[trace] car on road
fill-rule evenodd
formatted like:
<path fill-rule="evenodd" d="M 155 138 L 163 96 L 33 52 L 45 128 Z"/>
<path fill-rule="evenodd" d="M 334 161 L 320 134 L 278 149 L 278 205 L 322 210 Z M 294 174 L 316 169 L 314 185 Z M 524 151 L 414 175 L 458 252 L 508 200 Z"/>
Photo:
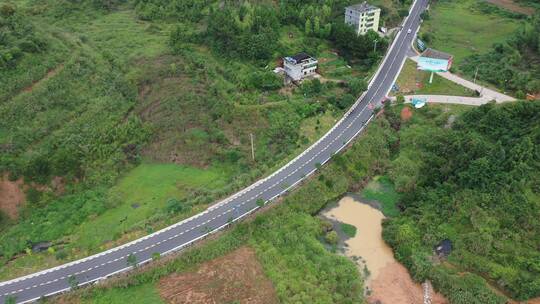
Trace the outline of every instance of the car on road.
<path fill-rule="evenodd" d="M 407 31 L 407 34 L 411 34 L 412 32 L 411 28 L 410 30 L 409 28 Z"/>

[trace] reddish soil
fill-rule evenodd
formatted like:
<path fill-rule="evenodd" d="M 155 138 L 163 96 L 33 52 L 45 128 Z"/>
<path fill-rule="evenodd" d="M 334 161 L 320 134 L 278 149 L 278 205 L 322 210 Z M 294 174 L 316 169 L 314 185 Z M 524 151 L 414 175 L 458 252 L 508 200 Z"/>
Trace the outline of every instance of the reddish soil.
<path fill-rule="evenodd" d="M 424 292 L 421 285 L 413 282 L 405 267 L 397 262 L 387 264 L 383 269 L 381 269 L 378 276 L 371 281 L 370 286 L 372 292 L 368 299 L 368 303 L 373 304 L 377 303 L 384 304 L 414 304 L 423 303 L 423 298 Z M 432 289 L 431 296 L 432 304 L 447 304 L 448 302 L 441 294 L 435 293 Z"/>
<path fill-rule="evenodd" d="M 515 1 L 511 0 L 485 0 L 488 2 L 508 10 L 513 12 L 520 13 L 528 15 L 532 15 L 535 11 L 534 8 L 520 6 L 519 4 L 515 3 Z"/>
<path fill-rule="evenodd" d="M 401 112 L 401 120 L 405 122 L 409 120 L 412 116 L 413 115 L 412 112 L 409 107 L 404 107 Z"/>
<path fill-rule="evenodd" d="M 509 304 L 540 304 L 540 298 L 535 298 L 525 301 L 522 302 L 511 300 L 507 303 Z"/>
<path fill-rule="evenodd" d="M 25 194 L 23 188 L 23 180 L 19 179 L 15 181 L 10 181 L 7 174 L 3 175 L 5 176 L 0 177 L 0 210 L 7 214 L 11 219 L 16 219 L 18 215 L 18 210 L 20 206 L 24 204 L 25 200 Z"/>
<path fill-rule="evenodd" d="M 278 302 L 272 282 L 266 277 L 253 249 L 247 247 L 243 247 L 231 253 L 203 264 L 195 271 L 167 276 L 159 281 L 158 288 L 160 295 L 168 304 L 207 304 L 230 303 L 273 304 Z"/>

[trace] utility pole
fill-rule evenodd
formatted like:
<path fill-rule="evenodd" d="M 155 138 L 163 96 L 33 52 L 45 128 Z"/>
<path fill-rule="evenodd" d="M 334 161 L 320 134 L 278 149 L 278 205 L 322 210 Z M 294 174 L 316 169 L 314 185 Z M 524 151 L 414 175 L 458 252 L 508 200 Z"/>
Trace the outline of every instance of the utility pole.
<path fill-rule="evenodd" d="M 253 133 L 250 133 L 251 144 L 252 160 L 255 161 L 254 146 L 254 144 Z"/>
<path fill-rule="evenodd" d="M 474 81 L 473 81 L 476 85 L 476 81 L 478 73 L 479 68 L 477 67 L 475 72 Z"/>
<path fill-rule="evenodd" d="M 374 54 L 376 51 L 376 49 L 378 41 L 376 38 L 374 41 Z"/>

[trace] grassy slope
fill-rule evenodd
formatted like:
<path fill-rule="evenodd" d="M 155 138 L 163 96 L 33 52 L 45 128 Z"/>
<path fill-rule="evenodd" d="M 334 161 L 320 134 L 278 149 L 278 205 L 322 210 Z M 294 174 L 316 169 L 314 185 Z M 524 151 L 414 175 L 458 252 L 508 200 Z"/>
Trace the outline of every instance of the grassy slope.
<path fill-rule="evenodd" d="M 415 110 L 412 120 L 402 126 L 399 134 L 402 150 L 394 154 L 393 160 L 389 162 L 391 147 L 395 147 L 398 137 L 391 127 L 395 117 L 399 117 L 399 110 L 389 111 L 387 115 L 394 113 L 394 118 L 389 117 L 390 123 L 383 119 L 379 119 L 369 127 L 367 134 L 354 144 L 352 148 L 343 155 L 338 155 L 335 160 L 324 167 L 321 173 L 325 178 L 314 178 L 287 197 L 283 203 L 267 213 L 259 215 L 251 222 L 240 224 L 216 240 L 208 242 L 199 248 L 190 250 L 170 263 L 134 275 L 129 278 L 113 284 L 113 288 L 101 287 L 83 291 L 80 295 L 72 295 L 73 299 L 81 296 L 87 301 L 107 296 L 125 293 L 130 294 L 132 288 L 146 288 L 168 273 L 185 270 L 198 263 L 226 253 L 248 241 L 255 247 L 267 273 L 276 285 L 281 300 L 285 303 L 297 301 L 310 302 L 307 298 L 290 298 L 291 295 L 300 295 L 300 292 L 309 290 L 306 272 L 312 270 L 314 260 L 305 252 L 314 252 L 328 258 L 324 251 L 312 250 L 318 246 L 311 238 L 321 233 L 313 233 L 314 224 L 310 214 L 314 214 L 330 200 L 334 200 L 352 184 L 375 173 L 381 173 L 388 167 L 390 176 L 396 176 L 396 170 L 418 178 L 418 172 L 414 172 L 415 165 L 409 166 L 414 171 L 409 171 L 406 167 L 399 167 L 401 153 L 412 153 L 413 161 L 422 161 L 414 151 L 418 149 L 419 137 L 428 138 L 439 128 L 444 128 L 450 116 L 466 112 L 465 107 L 430 106 L 420 110 Z M 458 300 L 474 299 L 478 303 L 486 303 L 481 299 L 502 300 L 494 297 L 492 291 L 485 287 L 485 282 L 477 276 L 446 268 L 436 267 L 432 273 L 437 279 L 437 286 L 445 292 L 450 292 L 454 303 L 473 303 Z M 405 239 L 418 232 L 410 227 L 404 227 L 398 236 Z M 426 270 L 427 264 L 415 264 L 415 272 Z M 330 264 L 317 264 L 319 271 L 326 269 Z M 449 225 L 443 225 L 448 232 L 453 230 Z M 309 278 L 314 283 L 323 278 Z M 385 184 L 389 180 L 379 179 L 380 183 Z M 406 183 L 400 183 L 399 187 L 405 187 Z"/>
<path fill-rule="evenodd" d="M 387 217 L 393 217 L 398 215 L 399 211 L 396 205 L 398 203 L 400 196 L 395 190 L 393 185 L 391 181 L 388 177 L 384 176 L 378 176 L 373 179 L 362 191 L 362 196 L 364 199 L 376 201 L 381 204 L 383 214 Z"/>
<path fill-rule="evenodd" d="M 392 244 L 397 258 L 408 267 L 414 277 L 420 280 L 429 279 L 454 303 L 504 303 L 504 299 L 495 297 L 491 290 L 485 287 L 487 282 L 521 299 L 538 295 L 538 268 L 528 266 L 538 255 L 536 249 L 538 242 L 537 231 L 539 225 L 533 224 L 538 213 L 538 195 L 531 190 L 538 178 L 533 167 L 524 166 L 531 176 L 524 184 L 507 193 L 492 184 L 483 188 L 476 183 L 485 183 L 515 172 L 510 169 L 496 170 L 487 176 L 475 171 L 468 184 L 464 180 L 473 163 L 486 160 L 493 149 L 489 145 L 496 144 L 498 140 L 521 142 L 526 135 L 537 139 L 537 128 L 531 124 L 538 113 L 530 103 L 527 109 L 523 109 L 520 117 L 507 121 L 513 103 L 488 112 L 489 106 L 468 111 L 464 116 L 474 111 L 477 115 L 469 117 L 466 128 L 462 126 L 452 130 L 445 128 L 450 112 L 435 111 L 431 109 L 422 110 L 426 115 L 414 114 L 411 121 L 402 124 L 399 132 L 400 150 L 387 171 L 399 190 L 403 192 L 405 212 L 387 223 L 385 230 L 385 239 Z M 454 250 L 446 263 L 432 265 L 428 262 L 434 246 L 444 238 L 452 239 Z M 515 211 L 525 205 L 529 206 L 526 213 Z M 444 183 L 431 181 L 434 176 L 444 179 Z M 516 145 L 503 143 L 506 150 Z M 462 163 L 468 163 L 466 167 L 455 170 Z M 393 111 L 396 118 L 400 115 L 398 110 Z M 497 125 L 497 121 L 506 121 L 506 124 Z M 438 167 L 432 168 L 433 162 L 439 163 Z"/>
<path fill-rule="evenodd" d="M 80 303 L 85 304 L 119 304 L 126 303 L 126 299 L 129 299 L 129 302 L 135 304 L 163 304 L 165 303 L 160 297 L 156 289 L 152 284 L 144 284 L 128 289 L 114 289 L 107 293 L 97 294 L 94 298 L 90 299 L 85 299 Z"/>
<path fill-rule="evenodd" d="M 53 70 L 58 67 L 70 57 L 70 50 L 73 46 L 73 41 L 66 38 L 65 33 L 52 26 L 38 22 L 35 18 L 28 18 L 27 23 L 36 29 L 36 36 L 43 38 L 48 44 L 44 52 L 35 53 L 30 56 L 24 56 L 18 63 L 18 69 L 0 69 L 0 79 L 3 79 L 0 83 L 0 104 L 17 94 L 34 83 L 45 77 L 48 72 Z M 0 144 L 4 137 L 0 135 Z"/>
<path fill-rule="evenodd" d="M 386 166 L 390 155 L 388 140 L 393 137 L 386 121 L 382 119 L 370 125 L 366 134 L 342 155 L 337 155 L 336 160 L 323 168 L 321 174 L 324 178 L 312 178 L 285 198 L 283 202 L 267 212 L 256 216 L 250 221 L 236 225 L 217 239 L 209 241 L 199 247 L 187 251 L 172 261 L 135 274 L 108 287 L 104 286 L 84 290 L 76 294 L 68 295 L 67 300 L 83 299 L 83 303 L 97 303 L 101 299 L 109 299 L 111 303 L 120 303 L 128 295 L 156 284 L 160 277 L 173 272 L 180 272 L 194 267 L 199 263 L 225 254 L 247 242 L 257 250 L 257 255 L 266 273 L 274 283 L 281 303 L 363 303 L 360 276 L 354 264 L 345 258 L 334 254 L 326 249 L 330 247 L 321 243 L 325 232 L 321 221 L 315 215 L 329 202 L 334 201 L 360 180 L 368 178 Z M 149 302 L 133 298 L 133 303 L 144 304 Z"/>
<path fill-rule="evenodd" d="M 69 254 L 71 258 L 82 258 L 98 250 L 103 250 L 123 243 L 127 240 L 142 236 L 153 230 L 153 225 L 146 225 L 148 220 L 163 215 L 168 199 L 173 198 L 180 200 L 189 197 L 194 189 L 202 188 L 211 190 L 223 187 L 229 179 L 229 170 L 225 168 L 212 167 L 205 170 L 172 164 L 158 164 L 144 163 L 129 171 L 125 176 L 120 178 L 117 184 L 109 190 L 104 199 L 107 200 L 107 210 L 92 217 L 72 228 L 66 241 L 69 243 L 64 246 L 58 246 L 56 250 L 61 250 Z M 31 269 L 37 269 L 56 265 L 59 261 L 55 257 L 55 252 L 46 252 L 41 254 L 25 255 L 18 258 L 0 271 L 0 277 L 9 278 L 26 273 Z M 181 215 L 183 217 L 205 210 L 206 205 L 199 205 Z M 178 216 L 170 215 L 171 219 L 178 219 Z"/>
<path fill-rule="evenodd" d="M 80 225 L 71 235 L 71 239 L 77 242 L 80 249 L 90 250 L 104 244 L 135 227 L 146 228 L 145 221 L 164 209 L 169 198 L 182 199 L 187 198 L 191 190 L 199 188 L 214 189 L 224 186 L 228 178 L 227 172 L 219 168 L 212 168 L 205 170 L 171 164 L 142 164 L 129 172 L 126 176 L 122 177 L 110 191 L 110 196 L 114 203 L 113 208 L 93 219 Z M 207 206 L 198 206 L 194 212 L 205 208 Z"/>
<path fill-rule="evenodd" d="M 471 8 L 475 1 L 471 0 L 460 0 L 456 1 L 439 1 L 431 6 L 431 18 L 422 24 L 422 32 L 428 32 L 434 37 L 432 43 L 428 44 L 431 47 L 454 55 L 454 66 L 457 67 L 464 58 L 475 53 L 483 53 L 488 51 L 494 43 L 505 41 L 517 28 L 519 24 L 516 20 L 502 17 L 498 15 L 487 15 L 476 11 Z"/>
<path fill-rule="evenodd" d="M 197 143 L 197 137 L 186 138 L 183 124 L 187 118 L 197 123 L 211 121 L 201 113 L 198 104 L 177 102 L 189 94 L 205 103 L 211 90 L 201 79 L 208 81 L 218 90 L 227 91 L 228 98 L 235 101 L 230 121 L 221 126 L 233 147 L 249 155 L 249 131 L 255 133 L 256 153 L 265 153 L 267 143 L 259 140 L 267 129 L 267 113 L 283 110 L 290 106 L 286 99 L 301 104 L 323 101 L 327 97 L 305 98 L 299 88 L 289 96 L 236 89 L 227 67 L 232 64 L 238 67 L 241 75 L 248 75 L 259 69 L 249 64 L 221 60 L 204 48 L 195 48 L 187 64 L 185 58 L 169 54 L 167 43 L 169 24 L 144 22 L 137 19 L 129 7 L 122 7 L 110 13 L 92 11 L 82 6 L 57 21 L 35 17 L 36 24 L 59 37 L 57 42 L 62 51 L 51 48 L 50 58 L 56 60 L 49 64 L 33 57 L 26 58 L 20 65 L 25 69 L 35 62 L 43 63 L 42 70 L 32 72 L 28 81 L 20 82 L 17 75 L 10 76 L 13 83 L 21 83 L 26 86 L 52 68 L 60 65 L 58 72 L 35 86 L 30 93 L 16 94 L 0 107 L 0 115 L 11 115 L 12 120 L 0 129 L 0 142 L 23 141 L 28 150 L 45 151 L 52 145 L 60 145 L 72 142 L 75 152 L 90 157 L 86 162 L 86 183 L 100 185 L 98 189 L 83 190 L 92 200 L 86 198 L 78 185 L 66 185 L 71 199 L 58 198 L 48 192 L 39 203 L 40 213 L 28 210 L 33 216 L 1 233 L 24 249 L 27 240 L 50 240 L 67 244 L 55 246 L 53 252 L 20 256 L 0 270 L 0 277 L 8 278 L 84 256 L 145 234 L 204 209 L 206 204 L 196 205 L 191 211 L 173 215 L 164 214 L 165 201 L 172 196 L 176 198 L 194 197 L 209 201 L 207 191 L 213 191 L 213 201 L 243 186 L 255 177 L 268 172 L 267 162 L 273 167 L 293 157 L 321 135 L 339 118 L 340 111 L 326 111 L 301 122 L 300 142 L 274 159 L 260 160 L 252 175 L 233 173 L 245 169 L 246 164 L 240 162 L 225 166 L 209 163 L 222 148 L 209 149 L 205 142 Z M 149 161 L 130 171 L 121 149 L 128 143 L 143 144 L 147 139 L 141 138 L 149 129 L 156 134 L 143 150 Z M 191 152 L 190 159 L 202 158 L 205 169 L 152 164 L 152 159 L 167 161 L 174 147 Z M 345 62 L 334 56 L 329 61 L 328 72 L 339 80 L 359 72 L 345 67 Z M 153 119 L 144 119 L 145 104 L 156 100 L 164 105 Z M 303 33 L 293 28 L 296 41 L 282 42 L 294 51 L 302 50 Z M 89 209 L 82 217 L 63 213 L 61 218 L 52 212 L 71 213 L 65 204 Z M 174 63 L 181 73 L 184 69 L 195 68 L 195 75 L 186 73 L 177 78 L 169 76 Z M 46 235 L 32 225 L 33 220 L 57 228 Z M 133 124 L 125 118 L 140 116 L 145 120 L 144 125 Z M 319 50 L 322 56 L 331 56 L 328 44 L 322 44 Z M 345 90 L 334 86 L 325 96 L 340 95 Z M 149 95 L 144 95 L 143 86 L 149 82 L 152 87 Z M 213 69 L 217 74 L 207 78 L 205 72 Z M 90 145 L 91 152 L 77 150 Z M 60 250 L 67 258 L 55 258 Z M 53 10 L 51 1 L 42 5 Z M 38 112 L 29 104 L 40 105 Z M 133 203 L 139 203 L 139 208 L 132 208 Z M 191 159 L 178 160 L 189 164 Z M 196 194 L 202 187 L 204 194 Z M 164 153 L 162 159 L 156 152 Z M 11 85 L 13 92 L 19 90 Z M 162 134 L 165 142 L 159 140 Z"/>
<path fill-rule="evenodd" d="M 308 232 L 314 223 L 308 214 L 314 214 L 329 201 L 333 201 L 350 186 L 376 172 L 383 172 L 390 164 L 390 169 L 396 165 L 389 163 L 390 151 L 397 134 L 386 120 L 379 119 L 368 128 L 367 134 L 354 143 L 352 148 L 323 168 L 321 173 L 325 178 L 313 178 L 285 198 L 284 202 L 268 212 L 257 216 L 253 221 L 237 225 L 218 239 L 210 241 L 198 248 L 190 250 L 171 262 L 136 274 L 112 284 L 112 287 L 101 287 L 83 291 L 78 294 L 71 295 L 71 299 L 84 299 L 85 303 L 99 303 L 97 299 L 110 299 L 111 303 L 120 303 L 124 296 L 152 286 L 163 276 L 172 272 L 179 272 L 194 267 L 197 263 L 220 256 L 247 242 L 254 246 L 265 270 L 275 284 L 282 303 L 311 303 L 309 298 L 290 298 L 290 293 L 298 295 L 299 292 L 308 290 L 306 271 L 310 270 L 313 260 L 304 254 L 312 250 L 313 246 L 318 247 Z M 450 115 L 459 115 L 467 111 L 468 107 L 449 107 L 436 105 L 422 110 L 416 110 L 412 121 L 402 128 L 403 152 L 414 149 L 414 137 L 429 129 L 442 128 L 446 123 Z M 385 201 L 397 202 L 397 195 L 387 177 L 380 177 L 368 186 L 363 194 Z M 463 278 L 459 294 L 474 296 L 480 283 L 486 293 L 492 292 L 483 283 L 467 274 Z M 329 264 L 323 263 L 318 266 L 318 271 L 326 271 Z M 332 303 L 348 303 L 349 298 L 345 298 Z M 453 278 L 444 278 L 447 284 L 453 284 Z M 135 303 L 145 304 L 150 302 L 134 299 Z M 438 281 L 440 288 L 448 288 Z M 326 252 L 322 251 L 318 253 L 326 257 Z M 395 153 L 393 163 L 399 154 Z M 486 303 L 477 298 L 478 303 Z M 323 238 L 319 231 L 319 239 Z M 440 269 L 436 274 L 441 275 Z"/>
<path fill-rule="evenodd" d="M 396 82 L 399 87 L 399 92 L 406 95 L 415 95 L 419 94 L 436 95 L 468 96 L 474 96 L 474 92 L 469 89 L 448 80 L 438 75 L 434 75 L 433 83 L 429 83 L 430 74 L 429 72 L 417 70 L 417 66 L 415 62 L 409 59 L 408 58 Z"/>

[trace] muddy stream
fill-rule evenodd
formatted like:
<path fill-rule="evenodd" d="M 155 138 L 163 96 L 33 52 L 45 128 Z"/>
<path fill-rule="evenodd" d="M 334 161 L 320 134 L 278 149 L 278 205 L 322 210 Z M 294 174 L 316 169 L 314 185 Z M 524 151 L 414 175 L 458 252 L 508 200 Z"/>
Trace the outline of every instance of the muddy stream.
<path fill-rule="evenodd" d="M 344 254 L 357 263 L 360 273 L 364 275 L 366 290 L 366 297 L 369 303 L 396 304 L 415 304 L 424 302 L 424 294 L 423 287 L 412 280 L 405 267 L 395 260 L 391 249 L 382 238 L 382 221 L 385 217 L 380 210 L 356 200 L 352 197 L 344 196 L 335 207 L 325 210 L 322 215 L 332 220 L 356 226 L 357 230 L 355 237 L 345 240 Z M 437 304 L 448 303 L 440 294 L 432 292 L 431 304 Z"/>

